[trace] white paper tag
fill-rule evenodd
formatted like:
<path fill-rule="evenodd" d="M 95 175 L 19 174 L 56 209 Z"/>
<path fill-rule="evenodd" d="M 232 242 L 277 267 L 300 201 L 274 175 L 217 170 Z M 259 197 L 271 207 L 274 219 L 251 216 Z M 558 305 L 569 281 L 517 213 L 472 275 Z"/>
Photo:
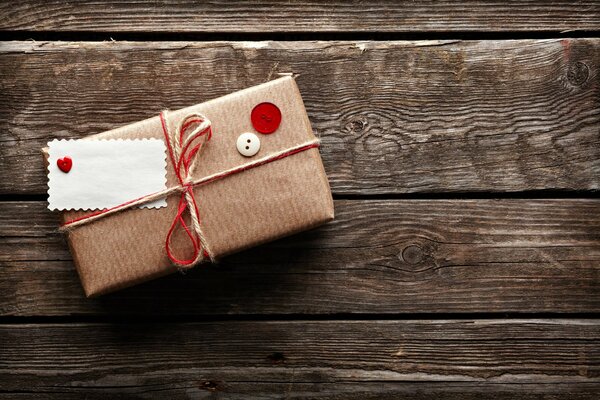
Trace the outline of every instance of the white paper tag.
<path fill-rule="evenodd" d="M 109 208 L 161 190 L 166 189 L 166 147 L 163 140 L 156 139 L 138 139 L 134 140 L 54 140 L 48 143 L 49 151 L 49 179 L 48 184 L 49 204 L 48 208 L 52 210 L 93 210 Z M 60 169 L 57 160 L 63 160 L 67 156 L 73 161 L 67 173 Z M 166 206 L 166 199 L 162 199 L 140 206 L 154 208 Z M 65 170 L 64 162 L 60 162 Z"/>

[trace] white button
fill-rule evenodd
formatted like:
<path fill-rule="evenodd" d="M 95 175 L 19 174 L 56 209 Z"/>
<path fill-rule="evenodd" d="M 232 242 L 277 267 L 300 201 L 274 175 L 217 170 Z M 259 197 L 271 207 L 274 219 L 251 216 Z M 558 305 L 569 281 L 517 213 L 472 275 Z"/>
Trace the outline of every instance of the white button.
<path fill-rule="evenodd" d="M 242 156 L 250 157 L 255 155 L 260 149 L 260 140 L 254 133 L 246 132 L 248 133 L 243 133 L 238 137 L 237 142 L 237 149 Z"/>

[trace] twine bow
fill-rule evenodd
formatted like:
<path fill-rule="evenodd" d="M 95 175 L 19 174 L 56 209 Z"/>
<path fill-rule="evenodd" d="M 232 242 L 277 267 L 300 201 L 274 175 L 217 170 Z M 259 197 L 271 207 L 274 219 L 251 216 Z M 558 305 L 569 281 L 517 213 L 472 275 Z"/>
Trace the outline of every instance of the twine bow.
<path fill-rule="evenodd" d="M 212 136 L 211 122 L 204 116 L 198 113 L 193 113 L 185 117 L 178 123 L 175 134 L 171 133 L 166 117 L 167 111 L 160 112 L 160 118 L 170 158 L 175 172 L 182 190 L 178 207 L 177 213 L 171 225 L 166 238 L 165 248 L 169 258 L 174 265 L 183 269 L 191 268 L 207 256 L 212 262 L 214 259 L 201 229 L 198 208 L 194 195 L 192 177 L 196 165 L 197 157 L 202 150 L 204 144 L 210 140 Z M 171 241 L 173 233 L 178 225 L 184 229 L 192 244 L 194 252 L 192 258 L 181 260 L 174 255 L 171 248 Z M 189 213 L 192 227 L 190 231 L 183 217 L 187 209 Z"/>

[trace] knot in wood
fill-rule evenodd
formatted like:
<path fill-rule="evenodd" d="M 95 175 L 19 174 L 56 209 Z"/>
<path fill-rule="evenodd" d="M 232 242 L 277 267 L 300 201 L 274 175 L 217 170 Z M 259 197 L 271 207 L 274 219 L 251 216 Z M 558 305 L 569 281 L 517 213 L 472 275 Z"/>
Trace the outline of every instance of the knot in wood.
<path fill-rule="evenodd" d="M 271 362 L 279 364 L 279 363 L 283 363 L 285 360 L 286 359 L 283 353 L 279 352 L 275 352 L 266 357 L 268 358 Z"/>
<path fill-rule="evenodd" d="M 206 390 L 211 391 L 215 391 L 220 390 L 220 386 L 219 382 L 211 381 L 206 381 L 201 383 L 200 388 Z"/>
<path fill-rule="evenodd" d="M 409 264 L 417 264 L 423 261 L 425 257 L 424 251 L 420 246 L 416 245 L 408 245 L 402 252 L 402 259 Z"/>
<path fill-rule="evenodd" d="M 358 134 L 363 132 L 366 127 L 367 123 L 367 121 L 365 117 L 361 116 L 354 116 L 356 117 L 352 117 L 346 126 L 347 129 L 353 133 L 354 133 Z"/>
<path fill-rule="evenodd" d="M 587 81 L 589 77 L 590 72 L 589 71 L 589 67 L 584 63 L 580 61 L 572 63 L 569 67 L 567 74 L 567 79 L 572 85 L 579 86 L 583 85 Z"/>

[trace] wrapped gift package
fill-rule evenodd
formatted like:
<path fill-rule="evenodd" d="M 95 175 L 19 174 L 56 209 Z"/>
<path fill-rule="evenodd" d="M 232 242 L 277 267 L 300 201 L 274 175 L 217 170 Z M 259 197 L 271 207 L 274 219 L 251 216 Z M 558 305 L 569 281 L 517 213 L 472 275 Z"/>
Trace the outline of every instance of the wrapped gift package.
<path fill-rule="evenodd" d="M 148 119 L 79 140 L 54 140 L 44 149 L 49 175 L 49 208 L 61 211 L 62 227 L 66 234 L 73 258 L 87 296 L 95 296 L 130 286 L 174 272 L 184 266 L 213 261 L 232 253 L 318 226 L 332 219 L 334 215 L 332 196 L 319 153 L 319 143 L 313 132 L 294 78 L 287 76 L 263 84 L 180 110 L 165 112 Z"/>

